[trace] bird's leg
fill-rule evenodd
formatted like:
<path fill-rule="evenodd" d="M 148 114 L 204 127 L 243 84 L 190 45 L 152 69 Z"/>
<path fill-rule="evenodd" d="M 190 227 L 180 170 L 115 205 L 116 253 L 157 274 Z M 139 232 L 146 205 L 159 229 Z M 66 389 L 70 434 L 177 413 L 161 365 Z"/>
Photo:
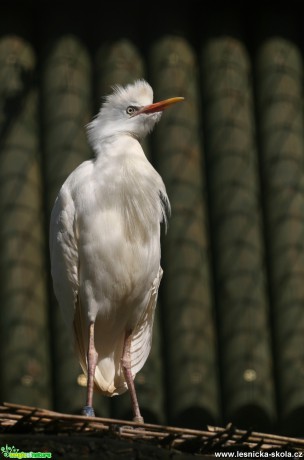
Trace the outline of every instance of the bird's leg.
<path fill-rule="evenodd" d="M 137 398 L 136 391 L 133 378 L 131 371 L 131 351 L 130 351 L 132 335 L 130 330 L 126 334 L 124 343 L 122 359 L 121 360 L 124 376 L 130 393 L 133 412 L 134 416 L 133 421 L 140 423 L 144 423 L 144 419 L 141 415 Z"/>
<path fill-rule="evenodd" d="M 95 416 L 93 405 L 94 378 L 98 355 L 97 354 L 94 343 L 94 322 L 90 322 L 89 329 L 89 342 L 87 356 L 87 364 L 88 368 L 87 377 L 87 395 L 86 404 L 82 410 L 82 414 L 86 416 Z"/>

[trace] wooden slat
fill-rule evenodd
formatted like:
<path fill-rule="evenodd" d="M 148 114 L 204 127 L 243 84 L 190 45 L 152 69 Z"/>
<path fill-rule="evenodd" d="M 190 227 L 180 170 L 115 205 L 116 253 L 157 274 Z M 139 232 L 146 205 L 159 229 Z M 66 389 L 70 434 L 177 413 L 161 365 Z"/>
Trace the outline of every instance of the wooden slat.
<path fill-rule="evenodd" d="M 268 433 L 241 430 L 230 424 L 226 427 L 209 426 L 204 430 L 198 430 L 161 425 L 149 424 L 140 425 L 134 422 L 106 418 L 75 416 L 42 409 L 38 407 L 24 406 L 3 402 L 0 406 L 0 441 L 5 434 L 5 439 L 9 439 L 10 435 L 26 433 L 28 437 L 37 434 L 51 436 L 55 434 L 59 440 L 64 435 L 68 435 L 74 438 L 77 433 L 77 439 L 86 442 L 107 437 L 122 440 L 128 440 L 134 442 L 141 441 L 149 445 L 156 445 L 162 448 L 172 448 L 181 452 L 190 452 L 198 454 L 214 454 L 214 452 L 222 452 L 226 450 L 265 450 L 275 450 L 304 451 L 304 439 L 275 435 Z"/>

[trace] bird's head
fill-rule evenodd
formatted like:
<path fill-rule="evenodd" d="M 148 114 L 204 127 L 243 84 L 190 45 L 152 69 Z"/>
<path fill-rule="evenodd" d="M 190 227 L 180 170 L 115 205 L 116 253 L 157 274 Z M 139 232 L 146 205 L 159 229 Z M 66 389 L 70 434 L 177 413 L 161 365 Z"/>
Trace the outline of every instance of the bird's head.
<path fill-rule="evenodd" d="M 113 93 L 107 96 L 98 114 L 88 126 L 88 134 L 89 140 L 94 150 L 98 152 L 101 141 L 107 137 L 114 136 L 120 133 L 127 133 L 138 139 L 145 137 L 153 128 L 155 124 L 160 120 L 162 112 L 171 105 L 184 99 L 183 97 L 177 97 L 153 103 L 153 91 L 150 85 L 146 81 L 141 79 L 124 87 L 118 85 L 113 88 Z"/>

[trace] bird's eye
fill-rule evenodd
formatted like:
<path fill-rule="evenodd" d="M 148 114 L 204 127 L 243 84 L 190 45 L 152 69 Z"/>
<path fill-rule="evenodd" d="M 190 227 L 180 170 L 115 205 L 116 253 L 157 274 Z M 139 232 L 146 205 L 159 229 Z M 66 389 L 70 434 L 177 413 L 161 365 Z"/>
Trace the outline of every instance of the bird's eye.
<path fill-rule="evenodd" d="M 126 112 L 128 115 L 132 115 L 137 111 L 137 107 L 132 106 L 128 106 L 126 110 Z"/>

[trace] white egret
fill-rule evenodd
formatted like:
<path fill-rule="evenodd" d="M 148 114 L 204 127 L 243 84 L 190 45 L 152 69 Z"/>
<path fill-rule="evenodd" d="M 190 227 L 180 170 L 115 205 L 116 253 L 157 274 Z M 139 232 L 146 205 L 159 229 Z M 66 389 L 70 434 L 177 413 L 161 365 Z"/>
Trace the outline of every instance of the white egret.
<path fill-rule="evenodd" d="M 139 140 L 149 133 L 160 119 L 162 111 L 183 98 L 177 97 L 154 103 L 152 87 L 144 80 L 137 80 L 134 84 L 114 87 L 113 93 L 107 96 L 98 114 L 88 126 L 88 138 L 95 153 L 95 158 L 84 162 L 71 173 L 59 191 L 52 212 L 50 226 L 50 243 L 51 269 L 54 291 L 74 341 L 80 364 L 87 377 L 87 398 L 82 414 L 94 417 L 93 402 L 93 386 L 109 396 L 119 395 L 129 389 L 135 422 L 143 422 L 138 403 L 133 379 L 144 364 L 150 352 L 154 313 L 162 271 L 160 264 L 160 223 L 165 222 L 170 206 L 163 180 L 147 159 L 141 146 Z"/>

